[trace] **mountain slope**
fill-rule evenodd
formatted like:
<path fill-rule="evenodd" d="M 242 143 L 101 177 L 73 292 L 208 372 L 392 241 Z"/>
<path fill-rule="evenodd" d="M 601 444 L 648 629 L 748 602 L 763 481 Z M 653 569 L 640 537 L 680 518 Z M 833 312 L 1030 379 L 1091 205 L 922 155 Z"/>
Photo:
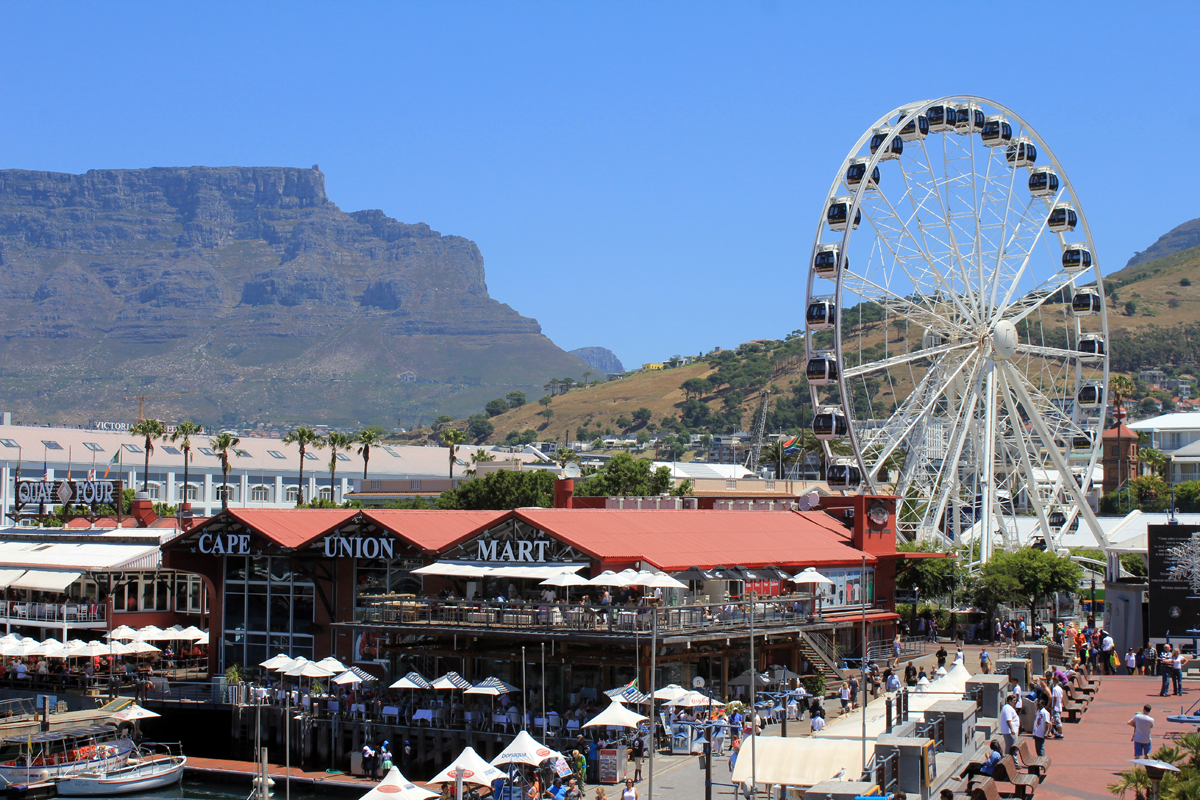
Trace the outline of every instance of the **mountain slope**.
<path fill-rule="evenodd" d="M 1184 250 L 1200 245 L 1200 219 L 1193 219 L 1181 224 L 1164 234 L 1144 251 L 1135 254 L 1126 264 L 1126 269 L 1167 257 Z"/>
<path fill-rule="evenodd" d="M 488 297 L 482 256 L 473 241 L 390 219 L 378 210 L 344 213 L 325 195 L 323 173 L 314 169 L 206 167 L 90 171 L 83 175 L 12 170 L 0 171 L 0 388 L 8 409 L 47 421 L 80 421 L 82 416 L 130 418 L 129 396 L 191 392 L 187 397 L 158 400 L 149 413 L 230 424 L 306 420 L 349 425 L 402 419 L 408 424 L 443 411 L 465 413 L 502 389 L 539 387 L 550 376 L 581 374 L 588 366 L 543 337 L 537 322 Z"/>

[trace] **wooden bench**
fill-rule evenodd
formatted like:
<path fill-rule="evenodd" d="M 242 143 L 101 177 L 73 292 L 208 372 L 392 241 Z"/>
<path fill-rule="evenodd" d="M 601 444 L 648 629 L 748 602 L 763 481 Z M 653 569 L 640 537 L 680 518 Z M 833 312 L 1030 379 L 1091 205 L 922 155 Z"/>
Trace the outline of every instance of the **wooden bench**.
<path fill-rule="evenodd" d="M 1040 782 L 1044 780 L 1051 763 L 1049 756 L 1039 756 L 1034 753 L 1028 740 L 1021 740 L 1018 746 L 1018 749 L 1022 763 L 1030 773 L 1038 776 Z"/>
<path fill-rule="evenodd" d="M 1062 715 L 1066 717 L 1067 721 L 1075 723 L 1079 721 L 1079 715 L 1085 710 L 1080 706 L 1070 704 L 1068 700 L 1064 700 L 1062 711 Z"/>
<path fill-rule="evenodd" d="M 1034 790 L 1040 781 L 1037 775 L 1020 772 L 1011 756 L 1005 756 L 996 766 L 992 776 L 995 781 L 1006 781 L 1014 786 L 1016 795 L 1027 800 L 1033 796 Z"/>
<path fill-rule="evenodd" d="M 988 777 L 985 777 L 966 792 L 955 792 L 954 795 L 955 800 L 1001 800 L 995 781 Z"/>

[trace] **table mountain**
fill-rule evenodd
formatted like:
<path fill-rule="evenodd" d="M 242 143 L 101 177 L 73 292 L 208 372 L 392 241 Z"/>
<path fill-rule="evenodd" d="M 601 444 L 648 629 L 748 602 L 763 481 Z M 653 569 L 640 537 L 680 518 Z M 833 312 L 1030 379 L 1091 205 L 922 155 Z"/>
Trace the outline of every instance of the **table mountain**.
<path fill-rule="evenodd" d="M 1145 250 L 1137 253 L 1126 263 L 1125 269 L 1169 256 L 1182 251 L 1200 245 L 1200 219 L 1194 219 L 1189 221 L 1182 223 L 1164 234 Z"/>
<path fill-rule="evenodd" d="M 512 388 L 539 387 L 551 376 L 580 375 L 587 366 L 543 337 L 538 323 L 488 296 L 482 256 L 474 241 L 391 219 L 378 209 L 344 213 L 326 196 L 323 173 L 313 169 L 249 167 L 94 170 L 81 175 L 19 170 L 0 170 L 0 320 L 0 387 L 7 410 L 48 421 L 103 416 L 130 417 L 129 395 L 195 393 L 147 405 L 148 416 L 188 415 L 216 423 L 304 420 L 351 424 L 476 411 L 489 399 Z"/>

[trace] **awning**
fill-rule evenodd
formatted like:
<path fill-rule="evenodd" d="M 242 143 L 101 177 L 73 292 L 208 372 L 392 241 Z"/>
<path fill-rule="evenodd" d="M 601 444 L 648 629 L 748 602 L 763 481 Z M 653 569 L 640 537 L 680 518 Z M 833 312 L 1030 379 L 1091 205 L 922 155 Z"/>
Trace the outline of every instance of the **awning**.
<path fill-rule="evenodd" d="M 521 562 L 502 563 L 486 562 L 440 561 L 411 571 L 417 575 L 434 575 L 450 577 L 471 578 L 501 577 L 543 580 L 562 573 L 574 573 L 590 565 L 583 563 L 530 564 Z"/>
<path fill-rule="evenodd" d="M 81 577 L 81 572 L 66 572 L 43 570 L 28 570 L 24 574 L 8 585 L 12 588 L 20 588 L 60 593 Z"/>
<path fill-rule="evenodd" d="M 741 580 L 741 578 L 733 574 L 731 570 L 722 566 L 707 568 L 692 567 L 682 572 L 672 573 L 675 578 L 685 581 L 722 581 Z"/>
<path fill-rule="evenodd" d="M 734 783 L 749 783 L 754 778 L 761 784 L 788 786 L 810 786 L 830 779 L 857 780 L 862 772 L 861 741 L 802 737 L 752 736 L 745 739 L 740 749 L 732 778 Z M 755 759 L 755 749 L 761 750 Z"/>
<path fill-rule="evenodd" d="M 741 574 L 744 580 L 784 580 L 791 581 L 793 576 L 776 566 L 770 565 L 753 569 L 740 566 L 736 567 L 736 572 Z"/>
<path fill-rule="evenodd" d="M 25 574 L 25 569 L 0 569 L 0 589 L 6 588 L 12 585 L 12 583 Z"/>

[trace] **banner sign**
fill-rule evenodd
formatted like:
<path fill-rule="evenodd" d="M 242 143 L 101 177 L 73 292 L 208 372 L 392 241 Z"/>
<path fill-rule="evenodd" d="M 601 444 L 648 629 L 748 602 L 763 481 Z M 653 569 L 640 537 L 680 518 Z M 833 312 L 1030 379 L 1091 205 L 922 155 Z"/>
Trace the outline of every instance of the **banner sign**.
<path fill-rule="evenodd" d="M 1192 538 L 1200 534 L 1200 525 L 1147 525 L 1149 565 L 1149 594 L 1148 637 L 1151 642 L 1165 642 L 1168 636 L 1173 641 L 1189 638 L 1187 631 L 1198 627 L 1200 620 L 1197 592 L 1193 591 L 1189 574 L 1196 565 L 1188 562 L 1187 556 L 1197 548 Z"/>
<path fill-rule="evenodd" d="M 111 481 L 107 480 L 78 482 L 74 481 L 22 481 L 17 482 L 17 496 L 16 509 L 19 513 L 23 506 L 33 504 L 44 506 L 73 504 L 91 506 L 102 504 L 112 505 L 118 511 L 121 498 L 121 481 Z"/>

